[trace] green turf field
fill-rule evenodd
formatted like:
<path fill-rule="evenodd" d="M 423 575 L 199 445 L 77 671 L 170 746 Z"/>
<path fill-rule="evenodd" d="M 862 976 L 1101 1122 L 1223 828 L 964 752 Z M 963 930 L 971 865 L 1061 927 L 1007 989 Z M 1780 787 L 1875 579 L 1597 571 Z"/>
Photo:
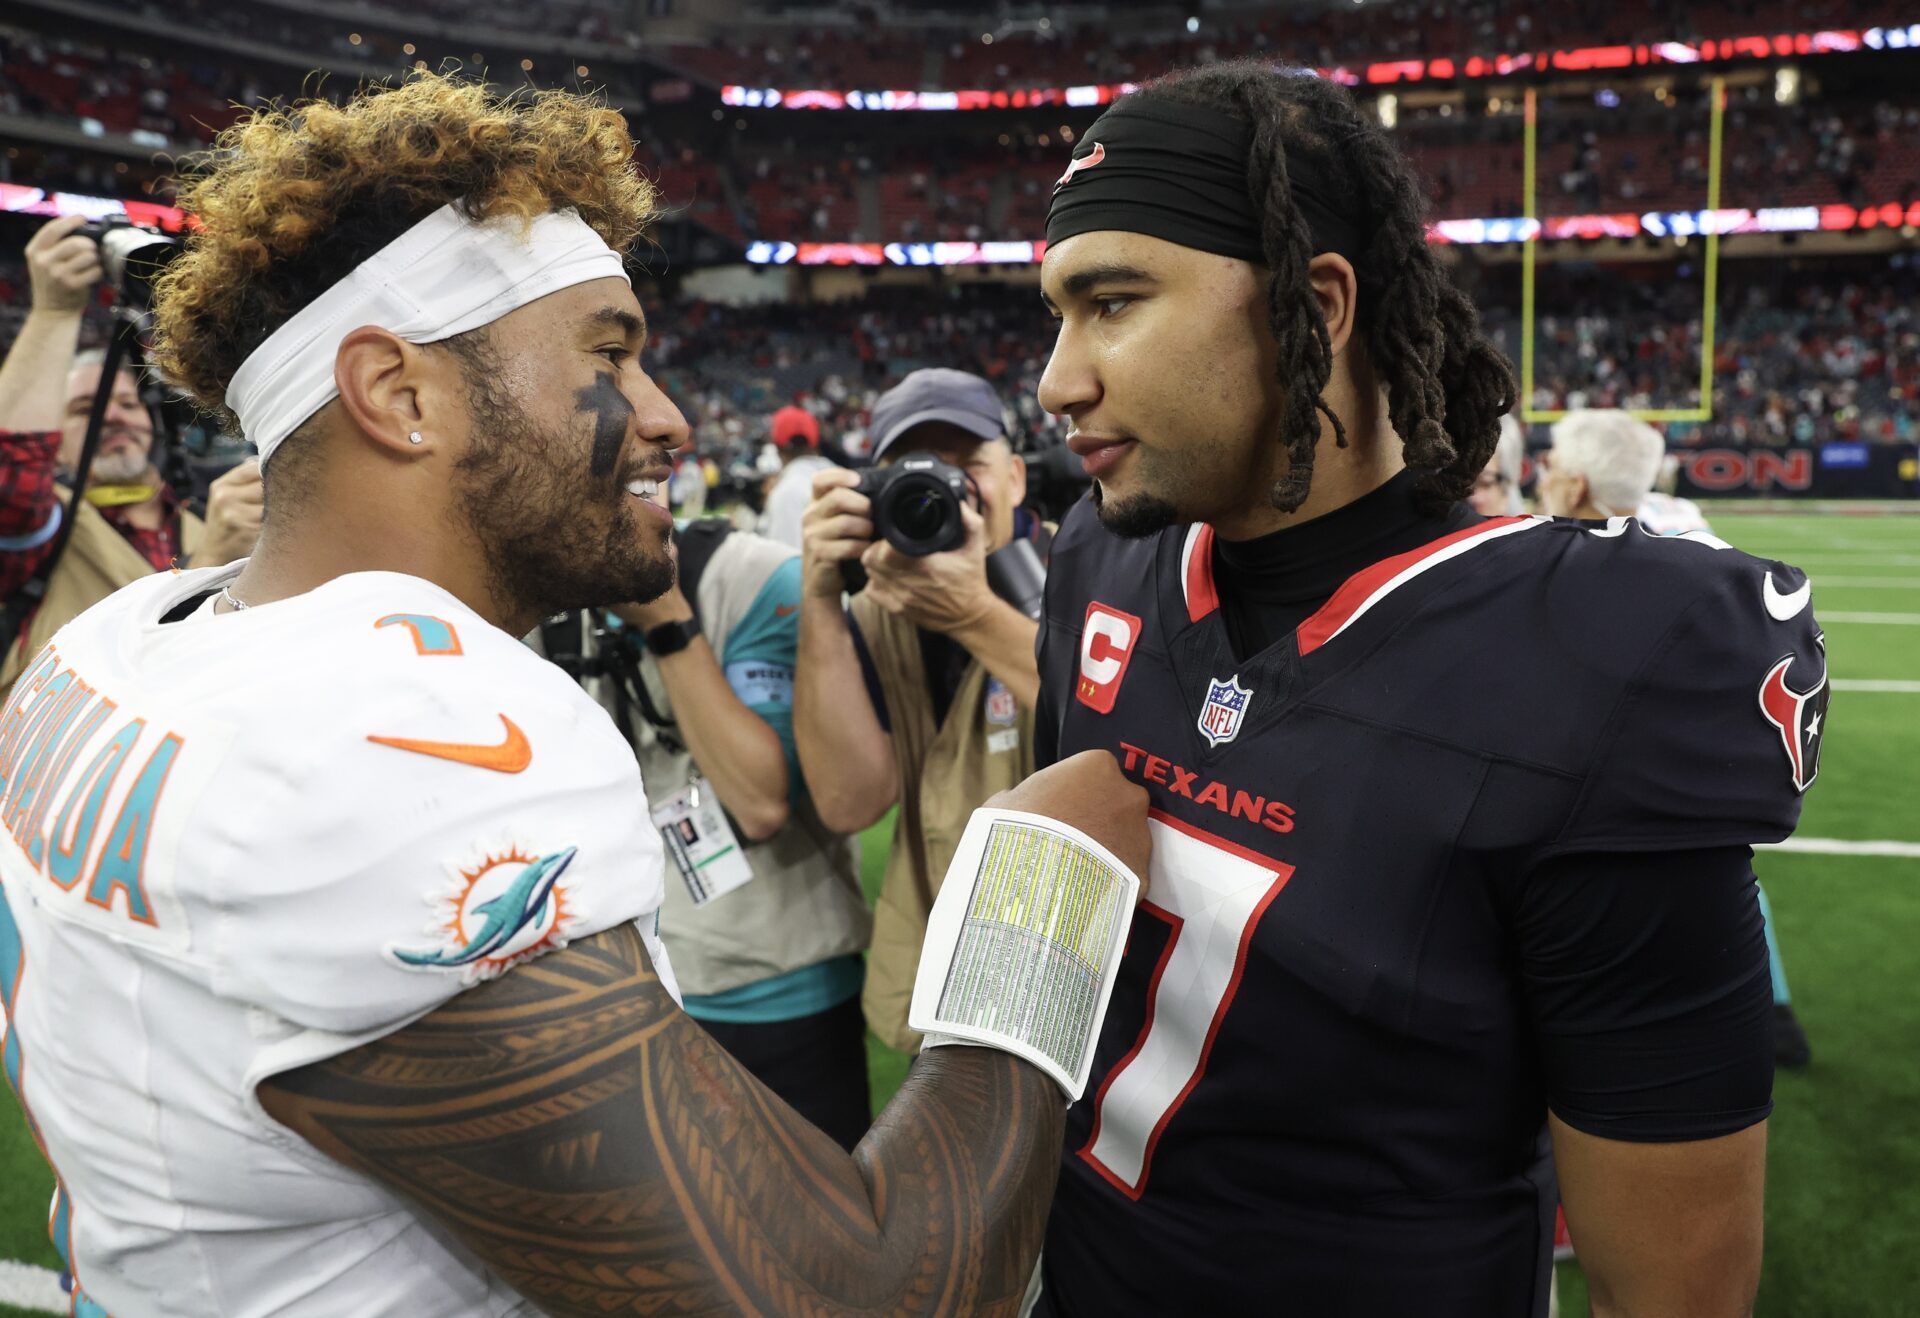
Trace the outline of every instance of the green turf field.
<path fill-rule="evenodd" d="M 1761 854 L 1755 865 L 1769 893 L 1795 1004 L 1811 1039 L 1815 1060 L 1806 1072 L 1779 1074 L 1770 1139 L 1767 1260 L 1757 1313 L 1766 1318 L 1878 1318 L 1920 1312 L 1920 1022 L 1920 858 L 1773 853 Z M 1712 508 L 1715 531 L 1741 548 L 1805 567 L 1815 582 L 1814 605 L 1827 631 L 1833 695 L 1819 780 L 1809 796 L 1799 838 L 1920 843 L 1920 547 L 1920 516 L 1857 517 L 1834 514 L 1745 514 Z M 0 1258 L 58 1266 L 44 1229 L 51 1182 L 4 1088 L 0 1089 Z M 875 1103 L 883 1103 L 903 1076 L 907 1059 L 869 1040 Z M 1562 1269 L 1563 1312 L 1571 1318 L 1588 1312 L 1576 1265 Z M 867 836 L 863 863 L 871 892 L 885 860 L 886 825 Z M 1860 681 L 1895 685 L 1895 690 L 1859 689 Z M 28 1313 L 0 1305 L 0 1318 Z"/>

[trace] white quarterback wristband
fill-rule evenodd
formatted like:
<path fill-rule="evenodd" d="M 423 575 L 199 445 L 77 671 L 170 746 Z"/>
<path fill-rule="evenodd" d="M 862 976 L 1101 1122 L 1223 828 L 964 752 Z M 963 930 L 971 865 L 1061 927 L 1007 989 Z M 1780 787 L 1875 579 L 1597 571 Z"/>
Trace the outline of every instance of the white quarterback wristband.
<path fill-rule="evenodd" d="M 909 1015 L 910 1027 L 927 1035 L 926 1045 L 966 1044 L 1008 1051 L 1047 1072 L 1075 1102 L 1084 1092 L 1141 881 L 1107 849 L 1079 830 L 1045 816 L 983 807 L 973 812 L 930 914 Z"/>

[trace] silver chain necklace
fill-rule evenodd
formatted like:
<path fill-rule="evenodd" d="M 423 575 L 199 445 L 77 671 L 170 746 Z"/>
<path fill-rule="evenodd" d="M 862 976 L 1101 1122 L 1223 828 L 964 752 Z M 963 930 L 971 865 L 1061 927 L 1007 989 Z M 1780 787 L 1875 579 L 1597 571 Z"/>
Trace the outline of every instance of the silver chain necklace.
<path fill-rule="evenodd" d="M 246 610 L 249 606 L 238 598 L 231 592 L 230 586 L 223 585 L 219 595 L 230 605 L 233 610 Z"/>

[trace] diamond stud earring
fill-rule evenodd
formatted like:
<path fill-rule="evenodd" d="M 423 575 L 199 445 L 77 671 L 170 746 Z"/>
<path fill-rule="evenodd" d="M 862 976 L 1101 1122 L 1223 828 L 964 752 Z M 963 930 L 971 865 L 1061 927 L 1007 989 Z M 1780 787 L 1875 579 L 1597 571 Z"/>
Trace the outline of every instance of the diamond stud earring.
<path fill-rule="evenodd" d="M 409 433 L 409 439 L 412 444 L 417 445 L 424 442 L 424 436 L 417 430 Z"/>

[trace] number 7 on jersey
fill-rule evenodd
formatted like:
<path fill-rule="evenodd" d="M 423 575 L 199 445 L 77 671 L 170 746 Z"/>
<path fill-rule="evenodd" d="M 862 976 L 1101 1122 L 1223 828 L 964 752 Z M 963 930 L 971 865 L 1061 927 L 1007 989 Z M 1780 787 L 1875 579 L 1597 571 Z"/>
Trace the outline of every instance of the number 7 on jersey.
<path fill-rule="evenodd" d="M 1078 1154 L 1121 1192 L 1136 1200 L 1144 1192 L 1155 1145 L 1170 1120 L 1203 1076 L 1209 1052 L 1239 985 L 1253 932 L 1265 910 L 1293 873 L 1292 867 L 1227 842 L 1154 809 L 1149 824 L 1153 844 L 1147 912 L 1170 923 L 1169 937 L 1148 987 L 1146 1015 L 1137 1041 L 1109 1072 L 1098 1093 L 1090 1138 Z"/>

